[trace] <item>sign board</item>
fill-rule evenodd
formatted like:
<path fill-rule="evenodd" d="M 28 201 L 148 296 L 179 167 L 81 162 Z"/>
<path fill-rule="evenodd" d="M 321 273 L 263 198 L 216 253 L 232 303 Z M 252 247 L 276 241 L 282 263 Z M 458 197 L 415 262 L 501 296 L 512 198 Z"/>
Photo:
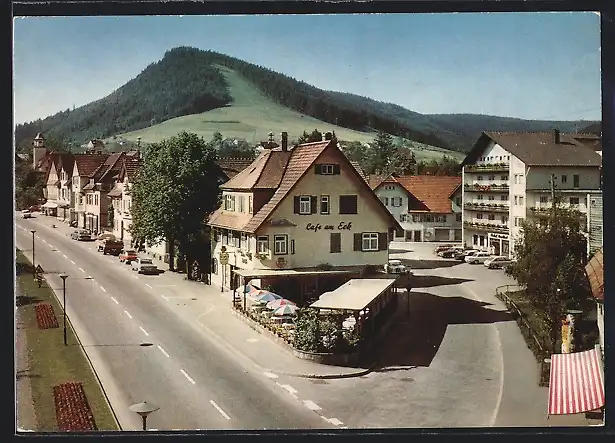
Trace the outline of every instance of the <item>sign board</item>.
<path fill-rule="evenodd" d="M 46 272 L 43 269 L 40 264 L 36 266 L 35 272 L 39 274 L 42 274 Z"/>
<path fill-rule="evenodd" d="M 220 264 L 222 265 L 226 265 L 228 264 L 229 256 L 228 252 L 221 252 L 220 255 Z"/>

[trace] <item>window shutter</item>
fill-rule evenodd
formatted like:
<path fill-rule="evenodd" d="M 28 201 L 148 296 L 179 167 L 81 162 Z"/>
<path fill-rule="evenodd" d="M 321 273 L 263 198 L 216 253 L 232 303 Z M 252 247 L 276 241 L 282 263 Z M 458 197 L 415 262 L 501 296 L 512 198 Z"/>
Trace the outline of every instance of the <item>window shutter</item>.
<path fill-rule="evenodd" d="M 378 250 L 381 251 L 388 250 L 388 233 L 386 232 L 381 232 L 383 233 L 378 233 Z"/>
<path fill-rule="evenodd" d="M 315 214 L 317 213 L 318 205 L 318 197 L 316 196 L 311 196 L 311 205 L 310 203 L 311 214 Z"/>
<path fill-rule="evenodd" d="M 354 233 L 354 251 L 362 251 L 362 233 Z"/>
<path fill-rule="evenodd" d="M 334 164 L 333 167 L 333 171 L 334 175 L 340 175 L 341 171 L 341 165 L 339 164 Z"/>
<path fill-rule="evenodd" d="M 321 169 L 321 165 L 319 164 L 315 164 L 314 166 L 314 170 L 315 174 L 320 175 L 322 174 Z"/>
<path fill-rule="evenodd" d="M 341 233 L 331 233 L 330 236 L 330 252 L 333 253 L 337 253 L 341 252 Z"/>
<path fill-rule="evenodd" d="M 298 196 L 294 196 L 294 214 L 299 214 L 300 212 L 300 197 Z"/>

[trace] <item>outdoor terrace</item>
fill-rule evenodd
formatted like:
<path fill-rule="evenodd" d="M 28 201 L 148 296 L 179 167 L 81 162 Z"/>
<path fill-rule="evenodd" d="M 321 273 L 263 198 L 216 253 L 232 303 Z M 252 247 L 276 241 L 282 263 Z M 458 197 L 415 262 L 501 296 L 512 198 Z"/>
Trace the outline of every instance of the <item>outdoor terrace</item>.
<path fill-rule="evenodd" d="M 480 231 L 484 231 L 504 233 L 508 233 L 509 229 L 507 225 L 500 225 L 488 223 L 480 222 L 468 222 L 464 222 L 464 227 L 474 229 Z"/>

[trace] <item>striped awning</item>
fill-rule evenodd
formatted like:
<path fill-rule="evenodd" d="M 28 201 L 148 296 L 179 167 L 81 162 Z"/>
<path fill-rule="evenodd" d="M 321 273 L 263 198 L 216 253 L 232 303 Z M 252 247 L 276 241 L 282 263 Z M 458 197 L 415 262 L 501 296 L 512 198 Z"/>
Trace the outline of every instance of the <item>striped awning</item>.
<path fill-rule="evenodd" d="M 551 359 L 551 365 L 549 389 L 548 415 L 558 415 L 575 414 L 595 410 L 604 406 L 605 401 L 604 381 L 599 348 L 588 351 L 564 354 L 552 354 Z"/>

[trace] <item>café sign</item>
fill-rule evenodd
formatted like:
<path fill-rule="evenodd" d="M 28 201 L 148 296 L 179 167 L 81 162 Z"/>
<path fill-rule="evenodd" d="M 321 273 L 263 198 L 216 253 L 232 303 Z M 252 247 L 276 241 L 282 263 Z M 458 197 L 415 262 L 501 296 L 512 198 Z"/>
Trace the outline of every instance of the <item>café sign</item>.
<path fill-rule="evenodd" d="M 337 226 L 333 225 L 324 225 L 324 226 L 319 223 L 313 224 L 309 222 L 306 226 L 306 230 L 316 232 L 320 230 L 346 230 L 350 231 L 352 228 L 352 222 L 345 222 L 341 221 Z"/>

